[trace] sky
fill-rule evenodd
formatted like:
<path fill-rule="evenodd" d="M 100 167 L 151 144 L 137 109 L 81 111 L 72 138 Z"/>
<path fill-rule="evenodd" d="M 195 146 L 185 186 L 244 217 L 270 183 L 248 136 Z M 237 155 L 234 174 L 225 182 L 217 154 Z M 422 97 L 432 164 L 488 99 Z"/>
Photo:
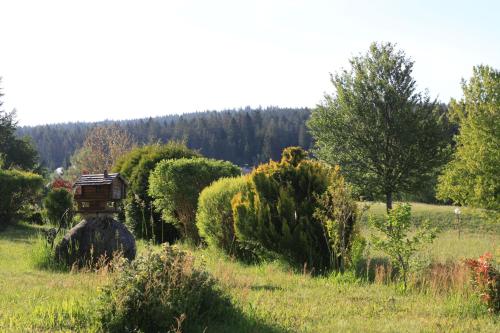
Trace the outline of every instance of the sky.
<path fill-rule="evenodd" d="M 500 1 L 376 1 L 317 1 L 313 0 L 263 1 L 216 0 L 204 1 L 135 1 L 121 0 L 51 1 L 0 0 L 0 77 L 5 111 L 16 109 L 20 126 L 65 122 L 141 118 L 161 115 L 252 106 L 314 107 L 323 100 L 324 94 L 333 92 L 329 74 L 349 67 L 349 58 L 366 52 L 371 42 L 394 42 L 414 61 L 414 76 L 421 91 L 427 89 L 432 97 L 444 102 L 461 97 L 460 80 L 470 78 L 473 65 L 488 64 L 500 70 Z"/>

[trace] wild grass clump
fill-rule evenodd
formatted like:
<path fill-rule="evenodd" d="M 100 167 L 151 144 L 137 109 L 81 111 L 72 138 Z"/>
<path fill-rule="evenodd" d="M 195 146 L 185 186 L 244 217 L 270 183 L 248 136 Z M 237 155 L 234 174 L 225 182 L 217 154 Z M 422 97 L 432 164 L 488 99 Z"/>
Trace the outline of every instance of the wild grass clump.
<path fill-rule="evenodd" d="M 57 260 L 54 249 L 51 243 L 46 240 L 48 239 L 41 234 L 38 234 L 34 239 L 31 246 L 30 250 L 29 255 L 30 262 L 33 267 L 37 269 L 53 271 L 69 271 L 69 267 L 63 263 Z"/>
<path fill-rule="evenodd" d="M 99 305 L 100 319 L 105 330 L 111 332 L 162 332 L 179 330 L 186 331 L 201 331 L 210 324 L 217 321 L 224 313 L 229 303 L 217 285 L 215 280 L 205 271 L 195 266 L 194 257 L 186 252 L 165 244 L 158 250 L 147 249 L 145 253 L 130 263 L 123 261 L 123 267 L 103 289 L 99 299 Z"/>
<path fill-rule="evenodd" d="M 469 273 L 465 263 L 458 261 L 448 261 L 444 263 L 433 262 L 419 272 L 412 274 L 409 283 L 411 288 L 425 293 L 430 293 L 434 295 L 439 294 L 449 294 L 453 293 L 462 294 L 466 294 L 469 290 Z"/>

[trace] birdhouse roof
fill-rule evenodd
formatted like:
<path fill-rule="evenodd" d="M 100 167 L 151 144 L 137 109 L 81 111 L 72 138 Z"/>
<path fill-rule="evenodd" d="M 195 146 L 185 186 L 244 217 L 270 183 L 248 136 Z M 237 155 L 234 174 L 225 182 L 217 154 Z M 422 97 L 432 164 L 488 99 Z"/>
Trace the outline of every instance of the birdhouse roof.
<path fill-rule="evenodd" d="M 81 175 L 78 179 L 74 184 L 74 186 L 86 186 L 91 185 L 89 186 L 107 185 L 111 184 L 116 179 L 120 179 L 124 184 L 128 184 L 127 183 L 122 176 L 118 173 L 110 173 L 105 176 L 105 174 L 89 174 Z"/>

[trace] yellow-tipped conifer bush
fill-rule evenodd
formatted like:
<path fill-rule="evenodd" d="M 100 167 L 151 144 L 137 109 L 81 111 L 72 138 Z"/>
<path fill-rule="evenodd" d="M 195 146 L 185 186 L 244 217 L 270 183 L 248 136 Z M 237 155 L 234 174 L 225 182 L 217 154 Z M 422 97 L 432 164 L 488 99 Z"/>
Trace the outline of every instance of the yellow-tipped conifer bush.
<path fill-rule="evenodd" d="M 339 173 L 320 162 L 308 159 L 305 151 L 298 147 L 285 148 L 280 162 L 271 161 L 258 167 L 248 178 L 249 184 L 232 199 L 233 216 L 237 238 L 243 242 L 258 243 L 265 249 L 282 255 L 293 264 L 321 271 L 339 267 L 340 255 L 348 256 L 356 218 L 356 206 L 346 191 L 335 191 L 328 186 L 346 186 L 343 182 L 336 181 L 341 177 Z M 343 248 L 341 252 L 338 244 L 338 237 L 342 237 Z M 336 208 L 336 204 L 344 206 Z M 347 226 L 340 229 L 339 225 Z"/>

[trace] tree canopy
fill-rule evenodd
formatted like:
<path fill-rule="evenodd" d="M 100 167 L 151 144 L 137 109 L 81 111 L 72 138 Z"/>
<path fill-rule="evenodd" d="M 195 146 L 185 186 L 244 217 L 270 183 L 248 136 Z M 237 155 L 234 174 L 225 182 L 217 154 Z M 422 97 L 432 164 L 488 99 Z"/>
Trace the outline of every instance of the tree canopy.
<path fill-rule="evenodd" d="M 457 204 L 490 209 L 500 212 L 500 72 L 488 66 L 478 66 L 473 68 L 473 75 L 469 82 L 463 82 L 462 87 L 464 96 L 460 101 L 452 100 L 450 108 L 453 116 L 458 122 L 460 127 L 459 134 L 455 137 L 456 145 L 456 150 L 451 161 L 445 168 L 439 179 L 437 195 L 443 199 L 450 199 Z"/>
<path fill-rule="evenodd" d="M 15 110 L 8 112 L 2 109 L 3 102 L 1 98 L 3 95 L 0 89 L 0 163 L 3 168 L 9 168 L 13 167 L 28 170 L 35 170 L 38 166 L 38 155 L 29 138 L 27 137 L 21 138 L 17 137 L 16 132 L 17 127 L 16 114 Z"/>
<path fill-rule="evenodd" d="M 81 148 L 77 150 L 71 158 L 71 167 L 68 171 L 67 176 L 75 178 L 83 173 L 101 173 L 105 170 L 111 170 L 116 161 L 129 151 L 133 147 L 134 143 L 128 132 L 122 128 L 116 125 L 111 125 L 107 126 L 98 126 L 93 128 L 89 131 Z"/>
<path fill-rule="evenodd" d="M 283 149 L 288 146 L 300 146 L 307 150 L 310 146 L 311 138 L 306 127 L 305 123 L 310 114 L 310 110 L 305 108 L 281 108 L 273 107 L 252 109 L 248 108 L 217 111 L 210 111 L 179 115 L 170 115 L 153 118 L 148 118 L 111 122 L 56 124 L 21 128 L 17 130 L 18 134 L 31 136 L 45 166 L 52 169 L 62 166 L 67 167 L 71 164 L 70 157 L 80 148 L 89 131 L 96 126 L 106 126 L 114 124 L 120 127 L 130 134 L 134 141 L 139 145 L 157 143 L 166 143 L 170 141 L 183 141 L 189 148 L 199 150 L 203 155 L 211 158 L 227 160 L 241 166 L 248 165 L 253 166 L 271 159 L 278 160 Z"/>
<path fill-rule="evenodd" d="M 346 178 L 362 192 L 374 195 L 385 195 L 388 209 L 392 208 L 393 194 L 403 192 L 410 193 L 427 184 L 446 159 L 449 134 L 447 124 L 436 102 L 431 100 L 428 95 L 416 91 L 416 83 L 412 75 L 414 62 L 392 43 L 373 43 L 366 54 L 354 57 L 350 61 L 351 68 L 330 77 L 335 90 L 334 94 L 325 96 L 325 101 L 313 111 L 308 125 L 315 140 L 316 153 L 319 158 L 333 164 L 339 164 Z"/>

